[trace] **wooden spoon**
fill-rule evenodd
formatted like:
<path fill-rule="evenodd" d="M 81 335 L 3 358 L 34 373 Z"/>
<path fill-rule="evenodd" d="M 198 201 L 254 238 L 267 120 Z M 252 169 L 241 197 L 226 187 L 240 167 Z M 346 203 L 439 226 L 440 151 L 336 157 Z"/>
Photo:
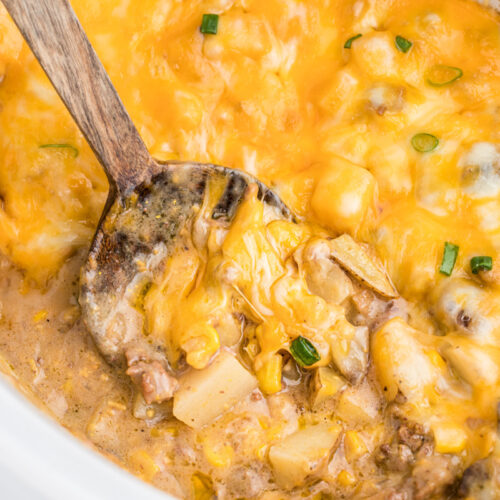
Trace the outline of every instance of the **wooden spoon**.
<path fill-rule="evenodd" d="M 283 218 L 292 219 L 290 212 L 277 195 L 253 177 L 239 171 L 215 165 L 189 162 L 175 162 L 161 163 L 151 157 L 67 0 L 1 0 L 4 4 L 105 170 L 110 184 L 108 199 L 81 275 L 80 301 L 84 320 L 102 354 L 112 363 L 134 365 L 140 362 L 144 369 L 139 375 L 157 377 L 159 372 L 169 369 L 161 340 L 147 339 L 127 298 L 143 273 L 154 274 L 164 259 L 176 246 L 180 233 L 189 227 L 204 201 L 209 184 L 215 181 L 225 186 L 212 214 L 212 218 L 225 218 L 230 221 L 247 187 L 252 183 L 258 186 L 260 198 Z"/>

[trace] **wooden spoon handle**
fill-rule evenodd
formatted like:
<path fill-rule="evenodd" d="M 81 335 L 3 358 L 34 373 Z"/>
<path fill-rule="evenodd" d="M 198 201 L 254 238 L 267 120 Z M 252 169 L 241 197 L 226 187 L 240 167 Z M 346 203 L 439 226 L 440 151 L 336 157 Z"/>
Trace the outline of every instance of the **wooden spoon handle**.
<path fill-rule="evenodd" d="M 145 179 L 154 162 L 124 107 L 106 72 L 86 36 L 73 10 L 67 0 L 1 0 L 18 27 L 104 168 L 111 184 L 115 184 L 121 194 L 125 194 L 129 189 Z"/>

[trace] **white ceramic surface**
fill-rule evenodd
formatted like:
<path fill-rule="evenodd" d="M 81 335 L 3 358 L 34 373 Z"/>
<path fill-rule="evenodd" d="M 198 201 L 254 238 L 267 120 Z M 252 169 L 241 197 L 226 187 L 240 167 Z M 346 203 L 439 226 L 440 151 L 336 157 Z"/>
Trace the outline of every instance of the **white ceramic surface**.
<path fill-rule="evenodd" d="M 19 393 L 6 378 L 0 375 L 0 500 L 173 500 L 170 496 L 162 493 L 139 480 L 87 447 L 34 406 Z"/>

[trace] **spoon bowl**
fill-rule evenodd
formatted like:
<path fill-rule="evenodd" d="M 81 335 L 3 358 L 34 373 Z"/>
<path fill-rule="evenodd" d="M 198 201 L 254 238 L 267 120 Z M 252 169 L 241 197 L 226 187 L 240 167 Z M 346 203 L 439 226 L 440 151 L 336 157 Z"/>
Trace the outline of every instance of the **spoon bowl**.
<path fill-rule="evenodd" d="M 130 320 L 136 316 L 130 305 L 130 297 L 137 295 L 137 287 L 161 273 L 161 269 L 168 256 L 175 252 L 184 237 L 191 237 L 194 223 L 208 194 L 210 184 L 224 185 L 220 196 L 210 214 L 210 218 L 230 223 L 249 185 L 256 184 L 259 190 L 258 197 L 280 217 L 292 221 L 292 215 L 276 194 L 253 177 L 240 171 L 210 164 L 179 162 L 158 164 L 158 171 L 148 180 L 138 185 L 125 197 L 115 196 L 99 226 L 81 275 L 80 303 L 85 321 L 103 355 L 112 363 L 123 363 L 125 353 L 131 345 L 144 351 L 163 352 L 162 344 L 152 346 L 143 335 L 141 326 Z"/>

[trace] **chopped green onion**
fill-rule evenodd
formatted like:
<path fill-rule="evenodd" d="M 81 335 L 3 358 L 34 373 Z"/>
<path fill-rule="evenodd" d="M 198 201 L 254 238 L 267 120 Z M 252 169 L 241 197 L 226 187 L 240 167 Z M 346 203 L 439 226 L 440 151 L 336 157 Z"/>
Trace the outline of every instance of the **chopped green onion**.
<path fill-rule="evenodd" d="M 443 65 L 436 65 L 431 68 L 427 71 L 426 78 L 427 83 L 431 85 L 436 87 L 440 87 L 451 83 L 457 80 L 463 76 L 463 72 L 460 68 L 456 67 L 449 66 Z"/>
<path fill-rule="evenodd" d="M 418 133 L 412 137 L 411 142 L 414 149 L 419 152 L 429 152 L 434 150 L 438 146 L 439 142 L 438 138 L 433 135 L 426 133 Z"/>
<path fill-rule="evenodd" d="M 401 52 L 405 53 L 409 51 L 413 44 L 408 40 L 404 38 L 401 36 L 397 35 L 395 39 L 395 43 L 397 47 Z"/>
<path fill-rule="evenodd" d="M 344 45 L 344 48 L 349 49 L 351 49 L 352 43 L 355 40 L 363 36 L 361 35 L 363 34 L 356 34 L 347 40 Z"/>
<path fill-rule="evenodd" d="M 296 362 L 302 367 L 306 366 L 310 366 L 319 361 L 321 358 L 319 354 L 313 344 L 305 337 L 300 336 L 293 340 L 290 346 L 290 351 Z"/>
<path fill-rule="evenodd" d="M 75 159 L 79 154 L 79 153 L 78 149 L 73 146 L 69 144 L 63 143 L 56 143 L 54 144 L 43 144 L 39 146 L 40 149 L 44 149 L 53 148 L 57 149 L 58 148 L 62 148 L 66 149 L 71 152 L 71 153 Z"/>
<path fill-rule="evenodd" d="M 472 258 L 470 262 L 471 270 L 473 274 L 478 274 L 479 271 L 487 271 L 492 270 L 493 264 L 492 257 L 488 256 L 477 256 Z"/>
<path fill-rule="evenodd" d="M 458 254 L 459 246 L 445 241 L 444 247 L 444 251 L 442 260 L 441 265 L 439 271 L 443 274 L 450 276 L 453 270 Z"/>
<path fill-rule="evenodd" d="M 219 17 L 217 14 L 204 14 L 202 19 L 202 23 L 200 29 L 201 33 L 206 34 L 217 34 Z"/>

